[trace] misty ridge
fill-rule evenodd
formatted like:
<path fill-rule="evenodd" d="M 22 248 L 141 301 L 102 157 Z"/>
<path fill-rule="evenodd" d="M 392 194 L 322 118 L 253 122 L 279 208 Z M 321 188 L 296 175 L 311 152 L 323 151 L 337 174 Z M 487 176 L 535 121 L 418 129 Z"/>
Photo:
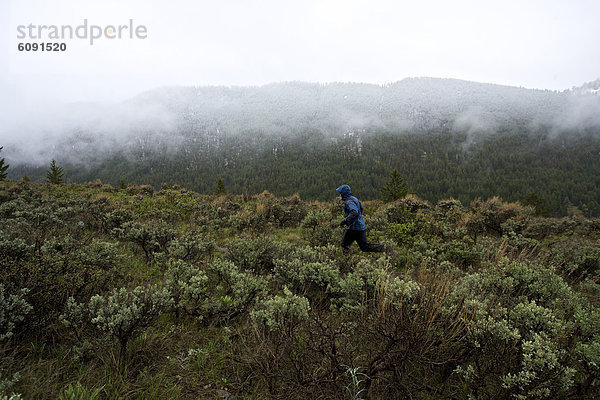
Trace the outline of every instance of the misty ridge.
<path fill-rule="evenodd" d="M 401 81 L 384 85 L 353 83 L 332 83 L 324 84 L 297 82 L 277 83 L 254 87 L 166 87 L 145 92 L 120 103 L 76 103 L 12 114 L 0 129 L 0 139 L 5 148 L 4 155 L 11 164 L 46 165 L 52 158 L 73 164 L 101 162 L 105 157 L 117 151 L 136 158 L 144 158 L 149 151 L 170 155 L 182 151 L 209 152 L 237 141 L 241 147 L 259 147 L 270 143 L 275 151 L 293 138 L 310 132 L 323 140 L 335 142 L 350 135 L 360 145 L 361 136 L 380 133 L 393 134 L 427 134 L 466 133 L 465 147 L 481 137 L 503 132 L 509 127 L 527 131 L 543 132 L 550 136 L 568 132 L 598 136 L 600 131 L 600 79 L 563 92 L 536 90 L 450 79 L 430 78 L 408 78 Z"/>

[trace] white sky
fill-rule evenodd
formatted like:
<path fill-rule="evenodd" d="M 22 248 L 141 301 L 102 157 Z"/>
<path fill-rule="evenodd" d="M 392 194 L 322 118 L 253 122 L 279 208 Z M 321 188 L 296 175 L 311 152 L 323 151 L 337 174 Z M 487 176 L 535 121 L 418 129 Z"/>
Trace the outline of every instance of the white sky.
<path fill-rule="evenodd" d="M 122 100 L 145 90 L 166 85 L 259 85 L 271 82 L 297 80 L 316 82 L 346 81 L 376 83 L 392 82 L 415 76 L 447 77 L 533 88 L 563 90 L 600 77 L 600 1 L 596 0 L 427 0 L 395 1 L 309 0 L 295 1 L 273 0 L 163 0 L 0 0 L 0 117 L 22 104 L 33 106 L 65 101 Z M 86 17 L 94 25 L 121 25 L 133 18 L 135 25 L 146 25 L 148 33 L 147 39 L 98 40 L 92 47 L 84 39 L 64 40 L 68 49 L 65 53 L 18 52 L 17 25 L 81 25 Z"/>

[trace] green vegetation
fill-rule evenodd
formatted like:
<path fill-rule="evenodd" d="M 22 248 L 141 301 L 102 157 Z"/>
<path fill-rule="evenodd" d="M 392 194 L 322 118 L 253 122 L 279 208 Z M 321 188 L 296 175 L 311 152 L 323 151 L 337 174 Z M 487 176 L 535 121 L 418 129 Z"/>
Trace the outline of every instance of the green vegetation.
<path fill-rule="evenodd" d="M 98 180 L 87 184 L 45 185 L 27 182 L 4 181 L 0 183 L 0 376 L 0 398 L 118 399 L 204 399 L 227 398 L 252 399 L 356 399 L 360 398 L 495 399 L 599 398 L 600 390 L 600 221 L 577 215 L 558 219 L 540 216 L 539 198 L 532 195 L 528 206 L 495 198 L 473 200 L 468 206 L 456 199 L 445 199 L 433 204 L 412 194 L 388 203 L 364 201 L 369 237 L 387 245 L 387 253 L 361 253 L 356 246 L 345 256 L 339 244 L 343 230 L 336 225 L 343 211 L 332 188 L 329 202 L 305 202 L 297 196 L 276 197 L 267 192 L 256 195 L 202 195 L 174 186 L 124 186 L 119 189 Z"/>
<path fill-rule="evenodd" d="M 125 149 L 84 165 L 61 162 L 70 181 L 82 183 L 98 178 L 119 188 L 120 180 L 138 184 L 150 184 L 157 190 L 163 183 L 180 185 L 200 193 L 214 194 L 219 175 L 226 184 L 227 192 L 232 194 L 257 193 L 267 190 L 278 196 L 290 196 L 297 192 L 303 199 L 328 200 L 331 189 L 343 182 L 350 185 L 361 200 L 380 199 L 382 186 L 390 180 L 390 171 L 397 169 L 410 189 L 432 203 L 453 197 L 466 205 L 478 198 L 502 197 L 506 201 L 525 201 L 531 193 L 535 192 L 538 212 L 555 216 L 568 216 L 570 207 L 575 207 L 586 216 L 600 217 L 600 201 L 598 195 L 600 184 L 600 136 L 598 130 L 554 133 L 548 128 L 532 128 L 525 123 L 505 127 L 487 135 L 456 132 L 449 128 L 439 131 L 410 133 L 396 132 L 363 132 L 350 136 L 331 138 L 324 133 L 312 131 L 281 137 L 254 135 L 224 136 L 207 150 L 206 142 L 195 137 L 196 133 L 190 133 L 180 151 L 168 150 L 163 145 L 155 149 Z M 8 175 L 17 181 L 26 171 L 33 181 L 42 181 L 46 169 L 12 165 Z"/>
<path fill-rule="evenodd" d="M 63 174 L 64 176 L 64 170 L 56 165 L 56 163 L 54 159 L 51 162 L 49 170 L 46 173 L 46 182 L 52 184 L 60 184 L 64 183 Z"/>
<path fill-rule="evenodd" d="M 6 179 L 7 177 L 7 170 L 10 165 L 8 164 L 5 165 L 5 160 L 4 158 L 0 158 L 0 181 L 2 181 Z M 0 152 L 2 151 L 3 147 L 0 147 Z"/>
<path fill-rule="evenodd" d="M 219 176 L 217 180 L 217 182 L 215 190 L 215 194 L 219 195 L 227 193 L 223 180 L 221 176 Z"/>
<path fill-rule="evenodd" d="M 381 190 L 382 198 L 384 202 L 389 202 L 393 201 L 398 200 L 406 196 L 409 192 L 408 186 L 405 180 L 400 174 L 396 168 L 390 173 L 390 180 L 383 186 Z"/>

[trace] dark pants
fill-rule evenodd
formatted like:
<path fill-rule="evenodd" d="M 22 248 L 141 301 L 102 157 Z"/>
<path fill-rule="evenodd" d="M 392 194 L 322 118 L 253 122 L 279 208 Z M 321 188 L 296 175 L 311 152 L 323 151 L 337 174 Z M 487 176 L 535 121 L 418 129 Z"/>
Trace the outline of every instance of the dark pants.
<path fill-rule="evenodd" d="M 356 240 L 361 250 L 365 252 L 379 252 L 383 251 L 383 245 L 379 244 L 373 244 L 367 242 L 366 234 L 366 230 L 360 231 L 347 229 L 344 234 L 342 241 L 342 247 L 344 252 L 349 251 L 349 246 Z"/>

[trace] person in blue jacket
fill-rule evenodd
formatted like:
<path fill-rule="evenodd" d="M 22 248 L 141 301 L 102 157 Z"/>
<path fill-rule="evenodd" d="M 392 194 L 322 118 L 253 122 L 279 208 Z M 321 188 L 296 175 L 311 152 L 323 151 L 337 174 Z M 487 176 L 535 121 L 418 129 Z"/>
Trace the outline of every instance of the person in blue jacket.
<path fill-rule="evenodd" d="M 335 190 L 340 194 L 344 207 L 345 218 L 340 222 L 340 226 L 348 225 L 348 228 L 344 234 L 342 241 L 342 247 L 344 252 L 348 252 L 351 244 L 356 241 L 362 251 L 369 252 L 379 252 L 383 251 L 383 245 L 379 244 L 368 243 L 366 236 L 366 225 L 362 215 L 363 211 L 363 207 L 359 200 L 353 196 L 349 185 L 342 185 Z"/>

